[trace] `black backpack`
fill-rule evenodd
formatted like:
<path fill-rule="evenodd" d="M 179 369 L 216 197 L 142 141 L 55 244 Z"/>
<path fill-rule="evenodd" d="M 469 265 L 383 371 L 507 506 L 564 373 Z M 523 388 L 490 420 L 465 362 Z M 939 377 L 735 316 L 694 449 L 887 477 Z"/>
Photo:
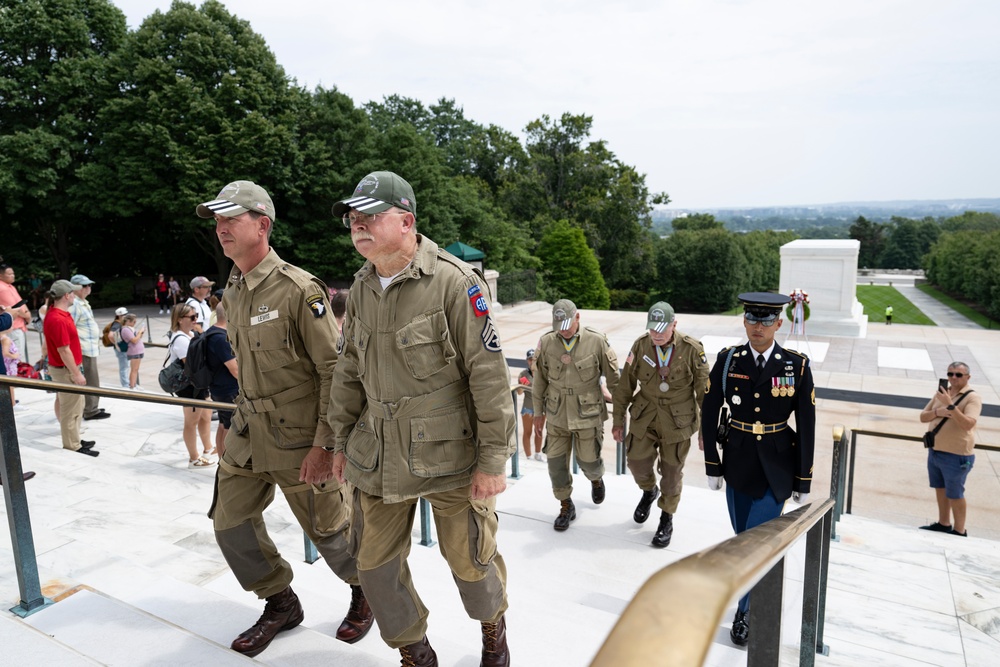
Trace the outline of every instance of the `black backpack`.
<path fill-rule="evenodd" d="M 190 383 L 198 390 L 206 390 L 211 384 L 214 374 L 208 363 L 208 339 L 213 335 L 225 335 L 225 331 L 218 329 L 194 336 L 190 343 L 185 363 L 185 375 Z"/>

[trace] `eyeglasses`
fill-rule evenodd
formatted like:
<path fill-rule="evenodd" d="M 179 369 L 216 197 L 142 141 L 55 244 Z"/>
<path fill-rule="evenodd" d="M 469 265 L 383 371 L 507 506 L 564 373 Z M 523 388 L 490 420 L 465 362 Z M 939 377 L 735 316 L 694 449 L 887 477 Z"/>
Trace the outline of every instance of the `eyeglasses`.
<path fill-rule="evenodd" d="M 965 377 L 965 374 L 960 372 L 950 372 L 950 371 L 945 374 L 949 377 L 961 378 Z"/>
<path fill-rule="evenodd" d="M 356 211 L 352 211 L 342 216 L 342 220 L 345 227 L 349 229 L 355 224 L 370 225 L 377 221 L 379 217 L 388 213 L 394 212 L 394 209 L 390 209 L 373 215 L 361 213 Z"/>
<path fill-rule="evenodd" d="M 191 314 L 193 315 L 184 316 L 180 319 L 188 319 L 195 320 L 195 322 L 198 318 L 198 314 Z"/>
<path fill-rule="evenodd" d="M 745 313 L 745 319 L 747 323 L 752 325 L 759 324 L 764 327 L 768 328 L 774 325 L 778 319 L 777 315 L 774 315 L 763 318 L 758 317 L 749 313 Z"/>

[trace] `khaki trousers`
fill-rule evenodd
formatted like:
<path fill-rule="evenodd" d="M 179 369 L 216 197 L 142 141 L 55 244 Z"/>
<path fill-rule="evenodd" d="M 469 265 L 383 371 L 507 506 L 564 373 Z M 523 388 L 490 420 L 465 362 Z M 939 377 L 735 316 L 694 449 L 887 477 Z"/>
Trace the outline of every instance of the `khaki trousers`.
<path fill-rule="evenodd" d="M 80 449 L 81 435 L 80 431 L 85 399 L 84 395 L 58 392 L 60 427 L 63 448 L 75 451 Z M 69 370 L 64 367 L 57 367 L 49 365 L 49 373 L 53 381 L 66 384 L 73 384 Z"/>
<path fill-rule="evenodd" d="M 644 491 L 651 491 L 657 485 L 654 464 L 660 476 L 659 486 L 661 493 L 657 501 L 658 508 L 670 514 L 675 514 L 679 505 L 683 484 L 683 467 L 691 445 L 690 438 L 681 442 L 661 443 L 654 431 L 650 430 L 637 437 L 634 433 L 629 433 L 627 445 L 627 465 L 637 485 Z"/>
<path fill-rule="evenodd" d="M 407 562 L 412 540 L 411 536 L 417 499 L 388 504 L 379 497 L 354 489 L 354 514 L 351 530 L 352 547 L 357 555 L 359 578 L 384 640 L 390 647 L 397 648 L 420 641 L 426 635 L 428 611 L 415 590 Z M 469 617 L 480 622 L 497 622 L 507 609 L 505 564 L 497 549 L 496 537 L 498 521 L 495 509 L 496 499 L 471 500 L 469 485 L 452 490 L 423 496 L 431 505 L 441 552 L 448 564 Z"/>
<path fill-rule="evenodd" d="M 262 599 L 282 591 L 290 585 L 293 575 L 291 567 L 281 556 L 267 532 L 262 514 L 274 499 L 276 485 L 280 487 L 298 522 L 335 574 L 348 584 L 358 584 L 356 563 L 349 552 L 348 533 L 350 518 L 343 487 L 335 480 L 315 486 L 299 482 L 299 469 L 254 473 L 248 463 L 245 469 L 228 460 L 228 451 L 221 460 L 217 478 L 217 499 L 210 512 L 218 545 L 238 581 L 245 590 L 252 591 Z"/>
<path fill-rule="evenodd" d="M 555 498 L 560 501 L 572 497 L 572 476 L 569 464 L 575 449 L 576 460 L 587 479 L 592 481 L 601 479 L 606 471 L 600 454 L 603 441 L 603 429 L 596 428 L 575 430 L 566 430 L 546 424 L 546 442 L 543 450 L 546 454 L 549 474 Z"/>
<path fill-rule="evenodd" d="M 87 386 L 100 389 L 100 381 L 97 362 L 99 358 L 84 355 L 82 358 L 83 371 L 86 381 Z M 84 397 L 85 403 L 83 414 L 86 417 L 92 417 L 100 412 L 99 407 L 99 396 L 89 394 Z"/>

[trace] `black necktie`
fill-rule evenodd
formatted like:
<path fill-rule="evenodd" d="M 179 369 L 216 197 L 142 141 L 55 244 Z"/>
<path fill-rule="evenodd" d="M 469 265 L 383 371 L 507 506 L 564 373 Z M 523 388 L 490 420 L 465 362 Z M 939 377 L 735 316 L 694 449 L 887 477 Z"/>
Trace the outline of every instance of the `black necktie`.
<path fill-rule="evenodd" d="M 763 373 L 765 363 L 763 355 L 758 355 L 757 360 L 757 369 L 759 373 Z"/>

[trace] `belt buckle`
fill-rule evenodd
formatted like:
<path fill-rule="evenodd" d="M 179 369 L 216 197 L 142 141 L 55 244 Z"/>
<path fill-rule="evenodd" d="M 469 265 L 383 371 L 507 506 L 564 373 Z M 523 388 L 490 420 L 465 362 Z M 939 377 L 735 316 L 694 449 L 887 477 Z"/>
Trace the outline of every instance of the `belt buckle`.
<path fill-rule="evenodd" d="M 759 422 L 752 424 L 752 433 L 757 435 L 764 434 L 764 425 Z"/>

